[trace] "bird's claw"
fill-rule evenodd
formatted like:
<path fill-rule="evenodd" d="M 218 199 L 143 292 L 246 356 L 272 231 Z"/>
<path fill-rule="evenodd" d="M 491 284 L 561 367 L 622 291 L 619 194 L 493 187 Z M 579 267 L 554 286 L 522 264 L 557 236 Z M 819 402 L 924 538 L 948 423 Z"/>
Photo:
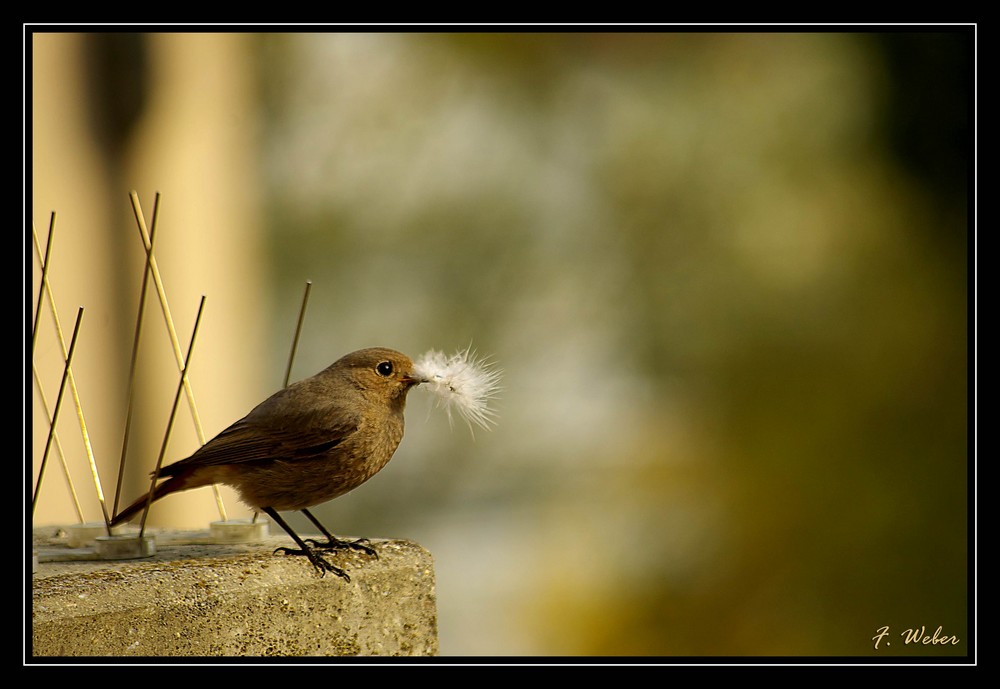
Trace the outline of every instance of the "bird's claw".
<path fill-rule="evenodd" d="M 342 578 L 348 583 L 352 580 L 345 570 L 334 565 L 318 554 L 310 550 L 304 549 L 295 549 L 287 547 L 280 547 L 275 549 L 274 554 L 281 552 L 285 555 L 302 556 L 306 556 L 322 578 L 327 571 L 331 572 Z"/>
<path fill-rule="evenodd" d="M 365 544 L 371 542 L 366 538 L 362 538 L 355 541 L 345 541 L 334 538 L 330 538 L 325 542 L 320 542 L 314 539 L 305 539 L 307 543 L 318 549 L 325 550 L 335 550 L 348 549 L 360 551 L 378 560 L 378 554 L 373 548 Z"/>

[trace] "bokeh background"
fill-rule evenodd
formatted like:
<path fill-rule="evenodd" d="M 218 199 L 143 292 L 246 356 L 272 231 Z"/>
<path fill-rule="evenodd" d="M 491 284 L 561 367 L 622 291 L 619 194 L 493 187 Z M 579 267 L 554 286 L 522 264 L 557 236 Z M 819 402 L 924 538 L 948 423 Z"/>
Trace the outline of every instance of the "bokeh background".
<path fill-rule="evenodd" d="M 200 295 L 207 299 L 190 370 L 204 432 L 210 438 L 282 384 L 306 280 L 313 282 L 291 378 L 309 376 L 352 349 L 384 344 L 412 354 L 473 346 L 505 371 L 496 430 L 474 433 L 449 421 L 421 389 L 410 394 L 407 435 L 391 464 L 364 487 L 315 511 L 337 534 L 414 539 L 435 555 L 441 652 L 446 655 L 863 656 L 968 655 L 970 647 L 969 241 L 975 47 L 972 27 L 944 31 L 727 33 L 562 33 L 30 34 L 30 221 L 42 247 L 56 212 L 49 267 L 59 320 L 69 336 L 79 306 L 85 307 L 74 363 L 75 380 L 108 502 L 115 499 L 144 254 L 127 192 L 136 190 L 149 223 L 158 193 L 156 254 L 183 351 L 187 350 Z M 159 451 L 179 378 L 158 305 L 150 292 L 140 351 L 122 502 L 140 494 Z M 58 463 L 48 466 L 33 516 L 35 524 L 101 520 L 76 414 L 70 404 L 56 424 L 78 504 Z M 31 399 L 35 488 L 48 425 L 39 390 L 52 406 L 63 367 L 48 307 L 38 320 Z M 196 529 L 219 517 L 209 489 L 158 502 L 152 523 Z M 163 459 L 169 463 L 194 451 L 199 440 L 183 403 Z M 31 234 L 25 239 L 26 300 L 33 314 L 41 273 Z M 903 644 L 900 632 L 940 626 L 958 645 Z M 893 646 L 875 649 L 872 638 L 888 624 Z M 231 518 L 250 514 L 226 493 Z"/>

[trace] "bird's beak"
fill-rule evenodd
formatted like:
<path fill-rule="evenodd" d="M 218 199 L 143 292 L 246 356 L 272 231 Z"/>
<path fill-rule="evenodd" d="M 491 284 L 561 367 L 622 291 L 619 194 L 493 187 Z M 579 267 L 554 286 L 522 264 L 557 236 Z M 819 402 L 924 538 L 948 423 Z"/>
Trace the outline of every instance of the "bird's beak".
<path fill-rule="evenodd" d="M 402 377 L 402 381 L 410 385 L 417 385 L 423 383 L 428 382 L 426 378 L 421 377 L 414 374 L 407 374 Z"/>

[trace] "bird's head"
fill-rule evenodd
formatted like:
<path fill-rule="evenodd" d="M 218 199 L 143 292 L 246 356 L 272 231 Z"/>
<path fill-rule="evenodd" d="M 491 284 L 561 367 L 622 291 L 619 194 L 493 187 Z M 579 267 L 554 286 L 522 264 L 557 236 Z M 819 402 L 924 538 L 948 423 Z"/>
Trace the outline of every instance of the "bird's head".
<path fill-rule="evenodd" d="M 413 361 L 403 353 L 387 348 L 376 347 L 359 350 L 346 355 L 332 365 L 345 374 L 354 386 L 369 396 L 390 401 L 404 401 L 407 393 L 413 386 L 427 381 L 415 372 Z"/>

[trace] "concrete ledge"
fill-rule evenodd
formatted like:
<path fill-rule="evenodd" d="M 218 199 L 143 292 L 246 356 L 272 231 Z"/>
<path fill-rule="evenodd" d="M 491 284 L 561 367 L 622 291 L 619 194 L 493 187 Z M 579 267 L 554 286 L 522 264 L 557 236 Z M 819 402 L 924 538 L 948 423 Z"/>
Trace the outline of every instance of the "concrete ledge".
<path fill-rule="evenodd" d="M 152 557 L 124 561 L 40 562 L 32 578 L 32 656 L 279 656 L 436 655 L 438 651 L 435 587 L 432 557 L 426 550 L 411 542 L 394 540 L 371 541 L 380 556 L 377 560 L 356 552 L 338 552 L 328 557 L 351 574 L 350 583 L 330 573 L 321 578 L 305 558 L 272 554 L 276 547 L 293 545 L 286 536 L 274 536 L 254 545 L 230 544 L 158 545 Z"/>

